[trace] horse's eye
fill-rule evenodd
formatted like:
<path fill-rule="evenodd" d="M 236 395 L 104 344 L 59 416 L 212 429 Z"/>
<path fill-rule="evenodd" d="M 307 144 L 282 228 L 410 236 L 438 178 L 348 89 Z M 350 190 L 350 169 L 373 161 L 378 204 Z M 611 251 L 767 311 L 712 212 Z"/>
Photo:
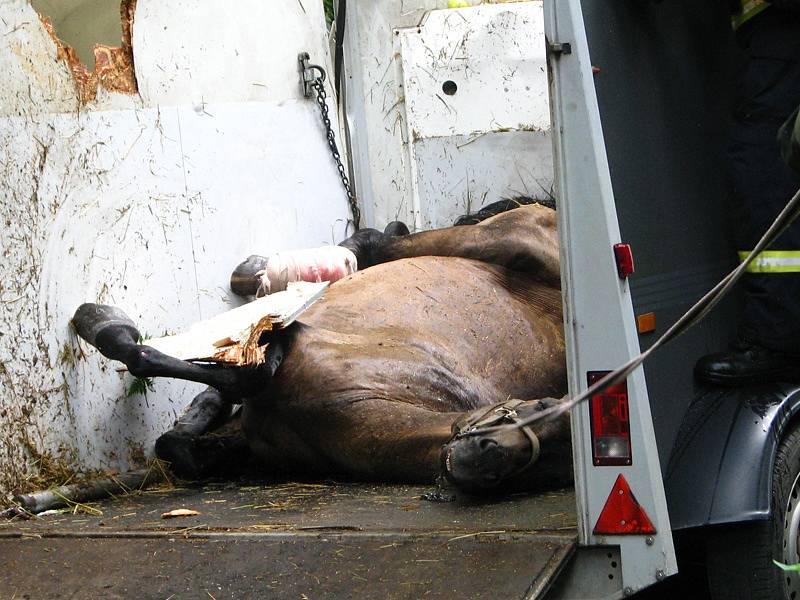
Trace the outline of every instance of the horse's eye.
<path fill-rule="evenodd" d="M 485 438 L 479 442 L 480 449 L 484 451 L 491 447 L 495 447 L 499 444 L 493 439 Z"/>

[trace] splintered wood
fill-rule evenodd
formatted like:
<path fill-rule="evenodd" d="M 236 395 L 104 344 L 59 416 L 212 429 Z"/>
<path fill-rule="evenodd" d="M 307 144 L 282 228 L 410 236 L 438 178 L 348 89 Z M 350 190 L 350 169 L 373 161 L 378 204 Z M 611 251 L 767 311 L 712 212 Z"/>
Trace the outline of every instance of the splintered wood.
<path fill-rule="evenodd" d="M 145 340 L 143 344 L 154 348 L 170 356 L 184 360 L 242 366 L 246 365 L 255 366 L 263 363 L 266 359 L 268 344 L 260 342 L 263 332 L 287 328 L 304 311 L 320 298 L 328 286 L 327 282 L 316 283 L 298 282 L 290 284 L 287 290 L 269 295 L 194 325 L 187 331 L 176 335 Z"/>
<path fill-rule="evenodd" d="M 80 101 L 85 104 L 95 99 L 99 85 L 109 91 L 130 94 L 138 94 L 138 86 L 135 73 L 132 43 L 132 30 L 137 0 L 123 0 L 121 4 L 122 40 L 120 47 L 95 44 L 93 49 L 95 58 L 95 69 L 90 71 L 81 61 L 74 49 L 58 37 L 55 27 L 50 19 L 39 13 L 39 17 L 48 33 L 56 45 L 57 59 L 66 63 L 74 79 Z"/>

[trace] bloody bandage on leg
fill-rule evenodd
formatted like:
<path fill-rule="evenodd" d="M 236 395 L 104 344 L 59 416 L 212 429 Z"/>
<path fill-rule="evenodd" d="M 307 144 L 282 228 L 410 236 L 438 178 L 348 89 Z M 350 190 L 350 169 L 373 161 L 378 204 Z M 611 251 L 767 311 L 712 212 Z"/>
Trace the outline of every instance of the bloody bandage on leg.
<path fill-rule="evenodd" d="M 298 281 L 315 282 L 327 281 L 332 283 L 355 272 L 358 268 L 355 254 L 349 249 L 339 246 L 327 246 L 318 248 L 280 252 L 272 255 L 268 259 L 266 268 L 257 275 L 262 279 L 257 295 L 261 296 L 285 290 L 289 283 Z"/>

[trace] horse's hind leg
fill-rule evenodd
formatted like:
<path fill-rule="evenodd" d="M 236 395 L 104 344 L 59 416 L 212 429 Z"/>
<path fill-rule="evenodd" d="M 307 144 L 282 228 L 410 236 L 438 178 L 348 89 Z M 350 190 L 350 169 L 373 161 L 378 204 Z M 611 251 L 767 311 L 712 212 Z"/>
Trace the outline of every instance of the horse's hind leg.
<path fill-rule="evenodd" d="M 560 280 L 559 255 L 555 210 L 534 204 L 499 214 L 475 225 L 458 226 L 393 237 L 371 229 L 360 230 L 339 245 L 349 249 L 356 255 L 359 269 L 398 259 L 425 256 L 442 256 L 468 258 L 502 266 L 512 270 L 525 272 L 557 287 Z"/>
<path fill-rule="evenodd" d="M 269 378 L 280 363 L 281 354 L 278 342 L 274 346 L 268 367 L 260 370 L 195 364 L 166 355 L 153 348 L 139 344 L 140 334 L 131 319 L 120 309 L 106 305 L 84 304 L 77 309 L 72 322 L 79 336 L 98 349 L 105 357 L 123 362 L 131 374 L 140 377 L 167 377 L 203 383 L 217 389 L 227 398 L 242 398 L 256 392 L 263 383 L 264 378 Z"/>
<path fill-rule="evenodd" d="M 200 479 L 223 475 L 229 475 L 249 462 L 250 450 L 240 426 L 238 413 L 232 414 L 232 404 L 215 389 L 209 388 L 197 395 L 171 429 L 157 439 L 155 447 L 156 457 L 169 463 L 173 472 L 178 476 L 185 479 Z"/>

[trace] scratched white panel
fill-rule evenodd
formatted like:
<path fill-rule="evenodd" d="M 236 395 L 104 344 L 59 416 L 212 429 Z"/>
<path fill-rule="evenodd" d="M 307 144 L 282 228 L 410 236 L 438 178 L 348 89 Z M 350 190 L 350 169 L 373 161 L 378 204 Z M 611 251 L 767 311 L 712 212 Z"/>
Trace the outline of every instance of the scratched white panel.
<path fill-rule="evenodd" d="M 419 175 L 409 153 L 413 129 L 407 125 L 407 103 L 422 100 L 420 95 L 427 95 L 449 113 L 434 94 L 438 93 L 449 103 L 454 99 L 441 93 L 442 77 L 446 73 L 456 81 L 470 116 L 459 107 L 458 119 L 447 116 L 441 124 L 423 123 L 416 130 L 426 136 L 436 129 L 424 133 L 426 127 L 439 128 L 448 136 L 452 133 L 471 134 L 474 120 L 483 132 L 500 126 L 490 120 L 498 113 L 509 128 L 545 127 L 548 112 L 544 71 L 532 72 L 544 64 L 544 42 L 541 33 L 541 1 L 499 3 L 463 9 L 446 9 L 448 0 L 350 0 L 348 4 L 345 52 L 346 66 L 347 113 L 358 192 L 363 204 L 363 214 L 368 225 L 381 228 L 394 219 L 406 220 L 411 227 L 422 227 L 432 219 L 420 213 L 420 200 L 412 183 Z M 431 64 L 442 71 L 435 76 L 423 72 L 415 73 L 410 92 L 405 87 L 400 37 L 416 47 L 428 39 L 421 66 L 429 71 Z M 485 35 L 480 30 L 506 11 L 517 14 L 525 26 L 514 25 L 515 39 L 497 44 L 495 34 Z M 506 86 L 473 86 L 470 79 L 477 68 L 483 81 L 493 77 L 493 69 L 510 79 L 509 93 L 504 92 Z M 466 43 L 470 53 L 464 61 L 463 52 L 449 64 L 447 51 L 439 57 L 445 48 L 452 52 L 468 32 Z M 521 71 L 513 72 L 515 64 L 532 71 L 531 78 L 542 83 L 517 85 Z M 504 17 L 494 23 L 501 38 L 510 36 L 502 30 L 510 17 Z M 452 35 L 441 26 L 445 21 L 455 29 Z M 458 181 L 447 179 L 442 187 L 448 189 Z M 505 119 L 506 106 L 512 106 L 514 113 Z M 447 164 L 435 166 L 445 172 Z M 422 103 L 417 111 L 431 103 Z"/>
<path fill-rule="evenodd" d="M 402 29 L 400 33 L 406 111 L 411 139 L 507 130 L 549 130 L 550 120 L 542 2 L 521 2 L 510 4 L 488 4 L 470 8 L 431 11 L 419 28 Z"/>
<path fill-rule="evenodd" d="M 417 172 L 415 186 L 419 191 L 421 227 L 425 229 L 450 226 L 458 216 L 474 212 L 485 205 L 500 199 L 523 195 L 540 198 L 545 197 L 552 191 L 553 167 L 550 135 L 545 132 L 514 131 L 510 132 L 488 132 L 474 136 L 448 136 L 421 139 L 414 144 Z"/>
<path fill-rule="evenodd" d="M 524 195 L 540 198 L 548 196 L 552 187 L 553 169 L 542 3 L 537 1 L 505 4 L 491 4 L 462 9 L 430 11 L 419 27 L 398 30 L 404 94 L 412 214 L 417 228 L 448 226 L 458 216 L 505 197 Z"/>
<path fill-rule="evenodd" d="M 150 105 L 195 102 L 266 100 L 280 101 L 299 95 L 297 56 L 300 51 L 309 51 L 313 62 L 324 65 L 329 62 L 322 0 L 270 0 L 266 1 L 192 0 L 138 0 L 132 45 L 137 49 L 135 66 L 143 100 Z M 179 22 L 180 17 L 186 19 L 188 23 Z"/>
<path fill-rule="evenodd" d="M 316 104 L 301 97 L 296 65 L 285 66 L 284 56 L 302 46 L 327 65 L 326 36 L 320 8 L 305 0 L 238 0 L 235 7 L 220 0 L 197 3 L 139 0 L 134 29 L 134 56 L 143 97 L 100 92 L 97 100 L 79 109 L 75 88 L 65 64 L 56 60 L 55 46 L 26 0 L 0 1 L 0 60 L 5 84 L 0 87 L 0 360 L 0 495 L 36 470 L 28 446 L 48 456 L 64 458 L 76 468 L 127 469 L 141 449 L 150 452 L 154 441 L 201 386 L 160 380 L 147 396 L 125 397 L 132 378 L 73 336 L 68 321 L 81 302 L 97 301 L 119 305 L 136 321 L 144 335 L 160 335 L 222 311 L 237 301 L 227 289 L 231 269 L 249 254 L 339 242 L 345 235 L 347 204 L 329 153 Z M 170 69 L 160 69 L 155 56 L 147 57 L 147 51 L 173 44 Z M 282 34 L 267 36 L 252 21 L 281 21 Z M 201 76 L 206 61 L 218 85 Z M 136 45 L 146 39 L 160 40 L 147 48 Z M 238 61 L 219 76 L 231 57 Z M 196 83 L 186 83 L 189 68 Z M 281 61 L 271 69 L 270 55 Z M 215 31 L 208 23 L 226 23 Z"/>

